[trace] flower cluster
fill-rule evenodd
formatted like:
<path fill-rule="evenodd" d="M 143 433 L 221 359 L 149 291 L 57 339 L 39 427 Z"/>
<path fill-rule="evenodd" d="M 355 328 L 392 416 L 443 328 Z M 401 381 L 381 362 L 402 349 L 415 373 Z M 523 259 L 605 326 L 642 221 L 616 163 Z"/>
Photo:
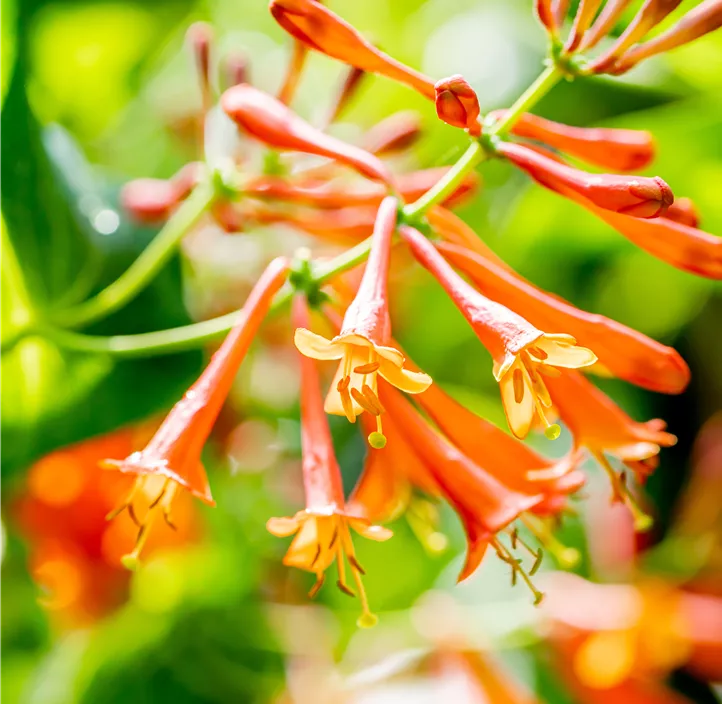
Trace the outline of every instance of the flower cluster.
<path fill-rule="evenodd" d="M 524 171 L 537 183 L 585 207 L 643 249 L 677 267 L 710 278 L 722 279 L 722 239 L 699 230 L 695 206 L 685 198 L 677 201 L 663 179 L 629 174 L 652 163 L 654 139 L 645 131 L 573 127 L 537 117 L 526 110 L 558 80 L 602 72 L 621 73 L 647 57 L 696 38 L 720 25 L 722 2 L 706 1 L 666 32 L 645 43 L 639 43 L 678 3 L 648 0 L 619 39 L 606 52 L 593 59 L 586 56 L 608 32 L 628 3 L 609 0 L 597 17 L 600 0 L 580 2 L 567 41 L 560 40 L 568 3 L 538 0 L 535 10 L 551 38 L 549 67 L 534 87 L 513 107 L 482 115 L 475 91 L 459 74 L 435 81 L 382 52 L 323 4 L 310 0 L 270 0 L 271 16 L 295 39 L 288 73 L 276 97 L 249 82 L 237 65 L 215 108 L 209 69 L 210 34 L 195 25 L 189 35 L 199 70 L 207 140 L 218 114 L 235 125 L 244 148 L 227 154 L 226 164 L 190 164 L 168 181 L 141 180 L 128 184 L 123 195 L 128 210 L 143 221 L 169 218 L 195 188 L 214 187 L 210 214 L 231 233 L 255 223 L 287 222 L 313 237 L 352 248 L 330 263 L 313 261 L 305 251 L 292 262 L 279 258 L 270 264 L 253 289 L 234 326 L 205 371 L 176 406 L 144 450 L 102 464 L 138 476 L 134 490 L 118 508 L 138 524 L 137 544 L 123 562 L 135 568 L 152 522 L 160 515 L 170 524 L 173 497 L 182 489 L 214 505 L 200 453 L 252 340 L 282 285 L 294 301 L 294 342 L 300 353 L 302 460 L 306 507 L 291 517 L 269 519 L 268 530 L 276 536 L 294 536 L 283 563 L 316 574 L 315 595 L 334 561 L 340 590 L 362 601 L 361 626 L 374 623 L 362 584 L 364 572 L 355 555 L 350 529 L 374 541 L 390 539 L 390 531 L 374 524 L 407 512 L 431 547 L 440 541 L 434 526 L 418 520 L 418 494 L 445 499 L 458 514 L 468 538 L 468 555 L 459 579 L 472 575 L 489 547 L 530 587 L 537 603 L 543 596 L 531 580 L 546 550 L 562 565 L 573 564 L 577 554 L 557 542 L 551 529 L 585 479 L 581 463 L 590 455 L 609 473 L 614 498 L 630 506 L 638 530 L 649 528 L 651 520 L 636 500 L 627 470 L 642 483 L 655 467 L 660 449 L 676 442 L 661 420 L 636 422 L 586 378 L 588 373 L 614 377 L 656 392 L 679 394 L 689 381 L 689 370 L 677 352 L 618 322 L 583 310 L 527 282 L 494 254 L 449 208 L 472 194 L 479 182 L 472 169 L 486 159 L 501 159 Z M 388 282 L 393 246 L 403 247 L 433 276 L 489 353 L 511 435 L 460 405 L 412 363 L 392 337 Z M 357 146 L 330 135 L 326 129 L 342 112 L 366 73 L 376 73 L 412 88 L 434 103 L 439 119 L 468 133 L 470 148 L 453 167 L 397 174 L 385 157 L 408 147 L 421 135 L 417 118 L 401 112 L 376 125 Z M 290 107 L 309 49 L 350 65 L 323 125 L 313 126 Z M 364 473 L 347 502 L 324 412 L 360 422 L 370 445 Z M 552 441 L 560 435 L 559 420 L 571 431 L 575 446 L 562 460 L 551 460 L 531 450 L 522 440 L 538 428 Z M 339 363 L 324 401 L 317 362 Z M 314 331 L 309 306 L 323 313 L 336 333 L 326 337 Z M 250 173 L 249 144 L 265 150 L 264 174 Z M 140 516 L 136 498 L 152 481 L 158 489 Z M 614 173 L 587 172 L 566 163 L 566 155 Z M 367 259 L 361 278 L 343 282 L 338 275 Z M 539 544 L 527 544 L 520 537 L 515 523 L 525 524 Z M 346 564 L 350 569 L 354 587 L 346 582 Z M 530 565 L 515 555 L 525 549 Z"/>

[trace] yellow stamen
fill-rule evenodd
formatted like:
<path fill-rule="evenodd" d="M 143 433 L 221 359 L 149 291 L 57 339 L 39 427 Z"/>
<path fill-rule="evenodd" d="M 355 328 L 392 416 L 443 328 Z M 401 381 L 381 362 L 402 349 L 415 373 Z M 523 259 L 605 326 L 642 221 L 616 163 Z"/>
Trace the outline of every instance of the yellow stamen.
<path fill-rule="evenodd" d="M 545 360 L 548 358 L 548 354 L 542 349 L 533 345 L 532 347 L 527 348 L 528 352 L 540 360 Z"/>
<path fill-rule="evenodd" d="M 377 371 L 380 367 L 380 362 L 376 361 L 377 362 L 370 362 L 370 363 L 358 366 L 353 369 L 354 372 L 359 374 L 366 375 Z"/>
<path fill-rule="evenodd" d="M 537 605 L 542 601 L 544 594 L 537 589 L 531 580 L 530 575 L 521 565 L 521 560 L 514 557 L 504 545 L 496 538 L 492 538 L 490 542 L 500 559 L 508 564 L 512 570 L 512 583 L 515 584 L 517 575 L 521 577 L 527 585 L 534 597 L 534 604 Z"/>
<path fill-rule="evenodd" d="M 375 626 L 379 618 L 371 612 L 362 579 L 364 571 L 356 559 L 350 534 L 348 527 L 344 524 L 343 529 L 342 538 L 351 569 L 352 576 L 357 589 L 362 608 L 362 612 L 357 621 L 357 625 L 362 628 L 367 628 Z"/>
<path fill-rule="evenodd" d="M 560 567 L 566 569 L 570 569 L 577 565 L 581 557 L 579 551 L 560 542 L 552 532 L 547 524 L 541 520 L 528 514 L 521 515 L 521 521 L 549 554 L 551 554 Z"/>
<path fill-rule="evenodd" d="M 362 392 L 367 401 L 375 410 L 374 415 L 379 415 L 385 413 L 385 409 L 381 403 L 377 395 L 370 386 L 364 384 L 362 387 Z"/>
<path fill-rule="evenodd" d="M 340 390 L 340 396 L 344 413 L 350 423 L 355 423 L 356 417 L 354 411 L 350 393 L 347 386 L 342 390 Z"/>
<path fill-rule="evenodd" d="M 513 376 L 512 380 L 513 382 L 514 398 L 516 403 L 520 404 L 524 397 L 525 389 L 523 372 L 517 367 L 513 372 Z"/>
<path fill-rule="evenodd" d="M 359 391 L 355 388 L 351 388 L 350 393 L 354 400 L 366 411 L 372 415 L 378 415 L 376 410 L 371 403 L 369 403 L 365 396 Z"/>
<path fill-rule="evenodd" d="M 623 478 L 614 469 L 606 457 L 602 452 L 593 452 L 592 454 L 609 476 L 612 486 L 614 494 L 614 499 L 621 501 L 627 506 L 632 515 L 634 523 L 634 527 L 637 532 L 645 532 L 651 529 L 653 525 L 653 520 L 639 505 L 634 497 L 631 493 Z"/>
<path fill-rule="evenodd" d="M 522 363 L 520 368 L 530 389 L 537 414 L 542 422 L 545 426 L 544 433 L 547 438 L 551 440 L 555 440 L 560 436 L 561 430 L 560 426 L 555 423 L 553 424 L 548 421 L 544 405 L 538 395 L 534 388 L 534 384 L 529 370 L 527 364 L 531 365 L 526 354 L 522 351 Z"/>
<path fill-rule="evenodd" d="M 308 593 L 308 597 L 312 599 L 316 596 L 322 587 L 324 583 L 325 579 L 325 575 L 322 571 L 316 574 L 317 579 L 310 591 Z"/>

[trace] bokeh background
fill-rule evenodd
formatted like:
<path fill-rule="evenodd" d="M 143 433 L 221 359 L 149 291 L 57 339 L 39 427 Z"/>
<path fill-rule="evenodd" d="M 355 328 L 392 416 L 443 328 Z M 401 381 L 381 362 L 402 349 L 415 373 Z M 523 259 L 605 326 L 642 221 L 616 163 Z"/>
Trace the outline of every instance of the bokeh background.
<path fill-rule="evenodd" d="M 439 530 L 449 537 L 445 551 L 428 550 L 417 537 L 424 529 L 405 517 L 394 523 L 395 538 L 383 545 L 358 545 L 371 601 L 382 622 L 373 632 L 356 631 L 357 604 L 329 588 L 310 606 L 305 597 L 311 578 L 280 565 L 285 545 L 265 532 L 266 519 L 301 508 L 297 379 L 286 316 L 270 323 L 237 381 L 206 458 L 218 509 L 187 505 L 179 508 L 179 534 L 160 528 L 145 568 L 131 577 L 116 562 L 131 542 L 132 527 L 120 521 L 106 525 L 103 516 L 127 490 L 127 481 L 97 470 L 96 460 L 136 448 L 199 372 L 208 350 L 123 362 L 103 356 L 71 353 L 38 336 L 24 340 L 2 356 L 2 487 L 4 536 L 2 578 L 2 692 L 4 701 L 32 704 L 104 703 L 322 701 L 323 688 L 377 662 L 393 672 L 424 650 L 449 598 L 459 603 L 473 644 L 497 651 L 511 674 L 548 703 L 575 701 L 549 666 L 540 618 L 523 589 L 510 589 L 504 566 L 492 559 L 465 585 L 454 587 L 465 545 L 455 517 L 441 506 Z M 283 76 L 291 45 L 260 0 L 109 2 L 2 0 L 2 323 L 4 340 L 42 312 L 83 299 L 117 277 L 155 233 L 132 222 L 118 205 L 119 187 L 131 177 L 168 175 L 198 156 L 193 125 L 200 103 L 192 61 L 182 42 L 188 23 L 203 18 L 216 27 L 215 59 L 236 51 L 246 55 L 253 84 L 275 91 Z M 658 262 L 575 205 L 537 187 L 503 163 L 483 166 L 484 189 L 459 212 L 491 247 L 536 284 L 677 347 L 693 369 L 693 383 L 681 397 L 659 397 L 613 381 L 602 384 L 635 418 L 665 417 L 680 443 L 666 452 L 647 489 L 658 523 L 647 544 L 663 541 L 694 467 L 692 447 L 699 430 L 722 406 L 722 288 Z M 704 230 L 722 234 L 722 35 L 717 34 L 640 67 L 622 79 L 583 80 L 558 86 L 537 107 L 540 114 L 573 124 L 620 126 L 653 130 L 660 152 L 652 171 L 699 205 Z M 530 0 L 333 0 L 330 6 L 395 56 L 435 77 L 461 72 L 477 90 L 484 110 L 509 105 L 540 71 L 546 39 L 532 15 Z M 269 256 L 308 241 L 302 234 L 276 226 L 229 235 L 206 223 L 187 238 L 182 252 L 132 304 L 90 329 L 96 334 L 133 333 L 175 326 L 236 309 Z M 498 423 L 504 420 L 485 351 L 429 278 L 400 260 L 394 309 L 395 331 L 417 362 L 470 407 Z M 382 78 L 369 78 L 334 131 L 351 140 L 396 109 L 419 110 L 426 135 L 401 165 L 422 167 L 449 163 L 463 150 L 463 135 L 437 121 L 432 104 Z M 577 573 L 601 581 L 620 576 L 601 559 L 625 541 L 610 528 L 609 488 L 591 471 L 589 498 L 562 527 L 561 537 L 585 553 Z M 313 54 L 294 105 L 306 117 L 321 116 L 342 76 L 339 64 Z M 411 677 L 383 692 L 368 685 L 383 678 L 376 669 L 341 687 L 360 701 L 442 701 Z M 332 424 L 346 484 L 352 487 L 364 461 L 364 442 L 345 421 Z M 716 701 L 713 687 L 680 670 L 670 682 L 693 701 Z M 654 570 L 674 575 L 680 554 L 655 552 Z M 542 451 L 561 455 L 571 442 L 566 431 L 557 444 L 535 440 Z"/>

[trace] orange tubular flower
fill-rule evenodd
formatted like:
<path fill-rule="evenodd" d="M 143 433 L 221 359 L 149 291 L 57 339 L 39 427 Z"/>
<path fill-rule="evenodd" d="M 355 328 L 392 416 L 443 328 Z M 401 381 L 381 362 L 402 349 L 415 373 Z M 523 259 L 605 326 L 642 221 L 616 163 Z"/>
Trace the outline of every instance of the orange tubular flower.
<path fill-rule="evenodd" d="M 501 556 L 508 557 L 509 553 L 495 536 L 500 531 L 517 519 L 522 513 L 532 508 L 544 498 L 539 494 L 522 493 L 503 484 L 446 440 L 421 417 L 408 400 L 392 389 L 385 388 L 382 394 L 382 401 L 391 410 L 401 432 L 420 457 L 463 523 L 468 543 L 466 560 L 457 581 L 462 581 L 471 576 L 481 562 L 488 546 L 492 545 Z M 530 585 L 538 601 L 542 596 Z"/>
<path fill-rule="evenodd" d="M 544 502 L 533 508 L 534 512 L 557 508 L 566 496 L 580 489 L 585 484 L 585 475 L 575 467 L 581 459 L 581 453 L 575 452 L 557 461 L 551 461 L 539 455 L 524 443 L 512 437 L 490 422 L 474 414 L 445 393 L 438 385 L 434 384 L 426 391 L 417 397 L 420 405 L 445 434 L 467 457 L 509 488 L 527 494 L 543 494 Z M 533 479 L 536 472 L 549 475 L 550 479 Z"/>
<path fill-rule="evenodd" d="M 546 425 L 545 433 L 552 438 L 559 437 L 559 426 L 550 424 L 545 416 L 552 403 L 542 375 L 557 374 L 556 367 L 577 368 L 591 365 L 598 360 L 590 349 L 577 346 L 575 339 L 569 334 L 546 334 L 508 308 L 485 297 L 460 277 L 425 237 L 415 229 L 404 225 L 399 230 L 417 260 L 432 273 L 467 320 L 482 343 L 490 352 L 494 360 L 494 377 L 499 382 L 504 409 L 512 432 L 519 438 L 524 438 L 530 431 L 535 415 Z"/>
<path fill-rule="evenodd" d="M 377 418 L 377 431 L 369 436 L 369 442 L 376 448 L 384 447 L 386 441 L 382 431 L 381 416 L 384 410 L 377 397 L 378 375 L 382 376 L 387 382 L 408 393 L 421 393 L 431 384 L 431 379 L 425 374 L 410 371 L 404 368 L 405 359 L 399 350 L 389 345 L 391 330 L 387 296 L 387 281 L 391 240 L 396 226 L 398 200 L 390 196 L 381 203 L 374 229 L 371 251 L 358 292 L 345 314 L 340 334 L 330 341 L 304 328 L 296 329 L 294 341 L 301 354 L 320 360 L 341 360 L 334 380 L 325 402 L 325 408 L 328 413 L 345 415 L 350 422 L 355 422 L 356 416 L 366 410 Z"/>
<path fill-rule="evenodd" d="M 660 259 L 682 270 L 711 279 L 722 280 L 722 238 L 666 217 L 662 217 L 652 220 L 645 220 L 600 208 L 576 192 L 557 183 L 554 189 L 578 203 L 607 223 L 634 244 Z"/>
<path fill-rule="evenodd" d="M 361 36 L 359 32 L 344 20 L 321 4 L 312 0 L 271 0 L 269 7 L 274 19 L 291 35 L 311 48 L 338 60 L 371 73 L 376 73 L 408 85 L 433 101 L 435 94 L 433 80 L 397 61 L 375 47 Z"/>
<path fill-rule="evenodd" d="M 643 478 L 655 468 L 660 448 L 675 445 L 677 438 L 664 430 L 665 422 L 658 419 L 640 423 L 633 420 L 607 396 L 579 373 L 568 371 L 547 382 L 556 410 L 573 435 L 576 448 L 587 448 L 609 475 L 616 498 L 625 500 L 633 512 L 637 528 L 641 530 L 650 526 L 649 518 L 634 506 L 622 477 L 618 476 L 607 459 L 606 454 L 614 456 Z"/>
<path fill-rule="evenodd" d="M 655 143 L 650 131 L 608 128 L 587 128 L 571 126 L 545 119 L 529 113 L 524 113 L 511 129 L 511 133 L 520 137 L 541 142 L 561 151 L 598 166 L 624 172 L 639 170 L 649 165 L 655 156 Z M 499 120 L 507 113 L 504 109 L 490 114 Z"/>
<path fill-rule="evenodd" d="M 583 51 L 592 48 L 612 30 L 621 15 L 627 7 L 633 0 L 607 0 L 604 7 L 590 29 L 584 35 L 580 44 L 579 49 Z"/>
<path fill-rule="evenodd" d="M 481 132 L 481 125 L 479 120 L 480 108 L 477 95 L 462 75 L 457 74 L 441 80 L 434 85 L 436 96 L 435 101 L 437 116 L 443 121 L 452 126 L 467 130 L 471 136 L 479 136 Z"/>
<path fill-rule="evenodd" d="M 139 523 L 139 532 L 134 550 L 123 558 L 123 564 L 130 569 L 135 569 L 139 563 L 139 555 L 148 537 L 151 526 L 159 511 L 171 526 L 170 511 L 177 489 L 184 489 L 211 506 L 215 505 L 201 460 L 201 452 L 229 392 L 236 374 L 264 317 L 268 311 L 273 297 L 285 281 L 289 267 L 287 259 L 277 257 L 266 269 L 251 292 L 241 312 L 239 319 L 199 378 L 173 408 L 143 451 L 133 453 L 124 460 L 105 460 L 100 464 L 105 468 L 138 475 L 134 488 L 126 501 L 108 516 L 112 518 L 125 510 L 136 520 L 133 505 L 136 494 L 150 494 L 152 488 L 156 497 L 151 503 L 143 521 Z"/>
<path fill-rule="evenodd" d="M 498 150 L 501 154 L 544 186 L 561 193 L 570 190 L 589 200 L 600 208 L 614 212 L 640 218 L 655 218 L 662 214 L 673 201 L 674 197 L 670 188 L 660 177 L 651 178 L 638 176 L 630 177 L 611 174 L 590 174 L 568 166 L 529 147 L 509 142 L 503 142 L 498 145 Z"/>
<path fill-rule="evenodd" d="M 552 8 L 552 4 L 551 0 L 535 0 L 535 12 L 540 22 L 552 36 L 557 36 L 558 30 L 555 14 Z"/>
<path fill-rule="evenodd" d="M 583 36 L 592 23 L 602 0 L 581 0 L 577 10 L 569 37 L 564 49 L 567 52 L 572 52 L 577 49 Z"/>
<path fill-rule="evenodd" d="M 392 536 L 391 531 L 380 526 L 372 525 L 369 520 L 346 509 L 340 470 L 335 457 L 330 430 L 324 412 L 319 379 L 315 363 L 304 355 L 299 355 L 301 362 L 301 398 L 302 466 L 307 507 L 292 517 L 270 518 L 267 523 L 268 531 L 278 537 L 295 536 L 283 560 L 284 564 L 315 573 L 317 580 L 309 595 L 314 596 L 323 585 L 325 572 L 335 560 L 337 565 L 339 589 L 350 596 L 357 595 L 346 583 L 344 557 L 348 561 L 362 607 L 358 625 L 364 627 L 374 626 L 377 619 L 370 611 L 362 581 L 363 569 L 356 559 L 350 529 L 371 540 L 384 541 Z M 294 304 L 294 323 L 300 326 L 309 325 L 308 305 L 298 296 Z"/>
<path fill-rule="evenodd" d="M 469 277 L 477 288 L 494 300 L 505 300 L 517 312 L 539 328 L 546 329 L 556 324 L 571 334 L 580 344 L 594 349 L 600 370 L 652 391 L 664 393 L 681 393 L 690 381 L 689 367 L 675 350 L 613 320 L 601 315 L 588 313 L 573 306 L 562 299 L 538 289 L 513 271 L 501 267 L 496 263 L 454 244 L 437 243 L 437 249 L 456 267 Z"/>
<path fill-rule="evenodd" d="M 610 71 L 615 74 L 624 73 L 641 61 L 657 54 L 671 50 L 677 47 L 690 42 L 721 27 L 722 23 L 722 2 L 718 0 L 706 0 L 686 14 L 673 26 L 668 30 L 647 42 L 633 47 L 621 56 Z"/>
<path fill-rule="evenodd" d="M 384 156 L 407 149 L 417 142 L 422 133 L 421 122 L 419 114 L 413 111 L 399 111 L 382 120 L 368 130 L 364 138 L 364 148 L 368 151 L 379 156 Z"/>
<path fill-rule="evenodd" d="M 222 108 L 244 131 L 275 149 L 301 152 L 322 156 L 347 164 L 369 178 L 392 184 L 392 177 L 385 165 L 375 156 L 355 146 L 346 143 L 316 129 L 275 98 L 262 91 L 247 84 L 241 84 L 228 89 L 221 98 Z"/>
<path fill-rule="evenodd" d="M 587 71 L 591 73 L 603 73 L 608 71 L 626 51 L 641 39 L 654 27 L 679 6 L 682 0 L 646 0 L 644 4 L 630 24 L 624 32 L 609 50 L 590 64 Z"/>

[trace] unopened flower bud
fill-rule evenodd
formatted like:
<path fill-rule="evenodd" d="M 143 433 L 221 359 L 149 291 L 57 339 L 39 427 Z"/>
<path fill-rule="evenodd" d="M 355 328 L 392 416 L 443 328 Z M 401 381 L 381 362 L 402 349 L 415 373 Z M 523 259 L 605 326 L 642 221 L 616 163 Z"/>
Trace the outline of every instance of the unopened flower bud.
<path fill-rule="evenodd" d="M 213 32 L 211 26 L 204 22 L 198 22 L 191 25 L 187 31 L 186 38 L 193 54 L 199 79 L 203 100 L 204 110 L 207 111 L 210 107 L 211 84 L 210 83 L 210 55 L 213 36 Z"/>
<path fill-rule="evenodd" d="M 348 23 L 321 4 L 312 0 L 271 0 L 270 7 L 271 13 L 281 27 L 298 40 L 313 49 L 348 64 L 372 73 L 377 73 L 410 86 L 429 99 L 434 98 L 433 82 L 430 78 L 399 62 L 376 48 Z"/>
<path fill-rule="evenodd" d="M 335 97 L 330 108 L 328 116 L 325 124 L 329 125 L 336 121 L 357 92 L 359 87 L 366 72 L 355 67 L 350 67 L 344 79 L 342 84 Z"/>
<path fill-rule="evenodd" d="M 434 85 L 436 97 L 435 101 L 437 114 L 440 119 L 450 125 L 468 130 L 470 134 L 476 136 L 480 134 L 481 128 L 479 120 L 480 110 L 477 95 L 462 75 L 457 74 L 439 81 Z"/>
<path fill-rule="evenodd" d="M 364 148 L 368 151 L 379 156 L 405 150 L 413 145 L 421 135 L 421 120 L 419 114 L 413 111 L 400 111 L 392 114 L 375 125 L 366 133 L 364 140 Z"/>
<path fill-rule="evenodd" d="M 244 131 L 275 149 L 300 152 L 322 156 L 345 163 L 372 179 L 379 180 L 389 184 L 392 180 L 391 174 L 383 163 L 376 157 L 363 150 L 324 133 L 312 126 L 278 100 L 264 92 L 247 84 L 242 84 L 229 89 L 222 95 L 221 104 L 223 109 Z"/>
<path fill-rule="evenodd" d="M 500 153 L 543 185 L 553 190 L 564 193 L 564 189 L 570 189 L 587 199 L 600 208 L 640 218 L 654 218 L 664 213 L 674 199 L 671 189 L 660 177 L 631 177 L 612 174 L 592 174 L 570 167 L 531 148 L 522 145 L 505 142 L 498 147 Z"/>
<path fill-rule="evenodd" d="M 535 0 L 535 13 L 540 22 L 551 35 L 557 35 L 557 27 L 551 0 Z"/>
<path fill-rule="evenodd" d="M 587 128 L 571 126 L 545 119 L 529 113 L 523 113 L 511 129 L 511 133 L 517 136 L 541 142 L 561 151 L 604 168 L 608 168 L 617 171 L 634 171 L 646 167 L 655 156 L 655 143 L 650 131 L 607 128 Z M 496 111 L 493 116 L 502 118 L 506 111 Z"/>
<path fill-rule="evenodd" d="M 231 87 L 248 82 L 248 59 L 244 54 L 236 52 L 227 56 L 225 60 L 224 65 L 226 80 L 226 86 Z"/>
<path fill-rule="evenodd" d="M 578 48 L 583 36 L 591 24 L 601 3 L 601 0 L 581 0 L 579 4 L 568 40 L 565 46 L 565 52 L 573 52 Z"/>
<path fill-rule="evenodd" d="M 607 52 L 591 63 L 587 70 L 592 73 L 605 73 L 612 69 L 619 58 L 632 46 L 640 40 L 654 27 L 658 24 L 680 4 L 682 0 L 647 0 L 625 31 Z"/>
<path fill-rule="evenodd" d="M 642 44 L 633 47 L 620 58 L 613 67 L 612 72 L 618 74 L 624 73 L 642 60 L 654 55 L 665 52 L 692 41 L 721 27 L 722 23 L 722 0 L 706 0 L 682 17 L 678 22 L 665 32 Z"/>
<path fill-rule="evenodd" d="M 699 227 L 700 221 L 698 210 L 693 202 L 690 198 L 683 197 L 675 199 L 664 214 L 664 218 L 694 228 Z"/>

